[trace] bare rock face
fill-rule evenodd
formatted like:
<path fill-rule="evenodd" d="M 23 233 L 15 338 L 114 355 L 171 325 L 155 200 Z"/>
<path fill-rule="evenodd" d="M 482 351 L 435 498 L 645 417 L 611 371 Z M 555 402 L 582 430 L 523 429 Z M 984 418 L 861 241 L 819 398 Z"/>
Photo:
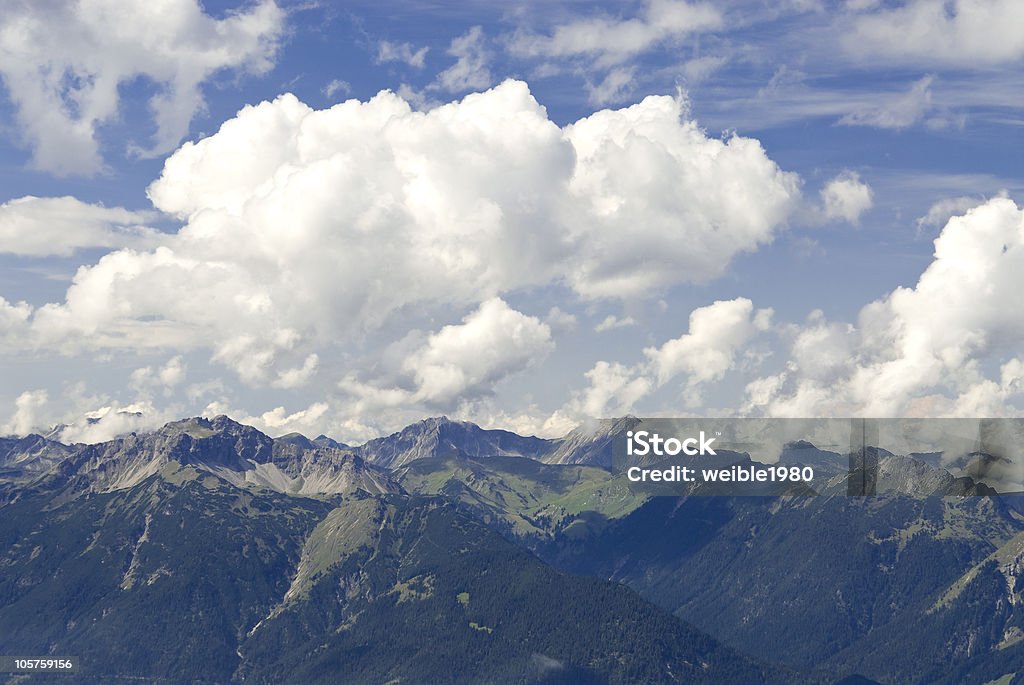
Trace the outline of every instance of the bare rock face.
<path fill-rule="evenodd" d="M 554 464 L 583 464 L 608 467 L 612 464 L 612 448 L 615 438 L 626 433 L 640 423 L 640 419 L 632 416 L 627 416 L 616 419 L 607 419 L 586 423 L 576 428 L 567 435 L 550 455 L 542 460 Z"/>

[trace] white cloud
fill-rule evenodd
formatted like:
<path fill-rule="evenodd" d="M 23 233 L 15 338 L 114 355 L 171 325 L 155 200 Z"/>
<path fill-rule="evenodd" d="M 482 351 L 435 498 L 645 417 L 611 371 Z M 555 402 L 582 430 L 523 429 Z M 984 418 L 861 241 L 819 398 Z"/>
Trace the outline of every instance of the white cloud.
<path fill-rule="evenodd" d="M 528 367 L 546 356 L 554 346 L 548 324 L 512 309 L 501 299 L 493 298 L 482 303 L 459 324 L 445 326 L 428 337 L 401 362 L 400 376 L 412 389 L 360 382 L 351 376 L 342 381 L 341 388 L 361 400 L 361 413 L 376 408 L 424 404 L 430 406 L 453 407 L 460 402 L 488 393 L 497 382 Z"/>
<path fill-rule="evenodd" d="M 351 92 L 351 84 L 347 81 L 339 79 L 334 79 L 325 85 L 322 91 L 327 98 L 332 98 L 334 95 L 339 93 L 345 95 Z"/>
<path fill-rule="evenodd" d="M 631 317 L 618 318 L 614 315 L 609 315 L 594 327 L 594 331 L 599 333 L 621 328 L 635 326 L 637 322 Z"/>
<path fill-rule="evenodd" d="M 869 185 L 863 182 L 856 172 L 844 171 L 828 182 L 821 190 L 821 196 L 825 217 L 829 219 L 841 219 L 851 223 L 857 223 L 861 215 L 873 206 L 873 192 Z"/>
<path fill-rule="evenodd" d="M 139 212 L 84 203 L 72 197 L 55 197 L 45 198 L 26 196 L 0 204 L 0 252 L 29 256 L 70 255 L 78 249 L 90 247 L 121 247 L 150 248 L 159 243 L 163 235 L 154 229 L 145 227 L 143 223 L 154 218 L 154 212 Z"/>
<path fill-rule="evenodd" d="M 9 421 L 0 428 L 0 435 L 8 435 L 25 436 L 40 428 L 39 423 L 39 410 L 48 403 L 48 393 L 44 389 L 22 392 L 15 401 L 15 410 Z"/>
<path fill-rule="evenodd" d="M 405 369 L 411 373 L 417 385 L 417 399 L 445 402 L 465 394 L 490 389 L 496 381 L 522 369 L 546 355 L 553 347 L 549 327 L 534 317 L 527 316 L 512 309 L 500 299 L 493 298 L 482 303 L 476 311 L 465 317 L 462 324 L 446 326 L 429 337 L 424 347 L 412 354 L 405 362 Z"/>
<path fill-rule="evenodd" d="M 686 117 L 685 102 L 654 96 L 623 110 L 604 110 L 560 130 L 521 82 L 509 81 L 493 89 L 426 112 L 418 112 L 387 91 L 365 103 L 353 100 L 316 112 L 289 95 L 242 110 L 214 134 L 173 154 L 148 192 L 156 208 L 180 218 L 184 227 L 153 251 L 119 250 L 78 271 L 64 301 L 42 306 L 30 317 L 31 335 L 21 335 L 21 344 L 57 346 L 66 352 L 109 348 L 187 350 L 205 347 L 249 384 L 298 381 L 309 357 L 358 338 L 411 311 L 446 312 L 503 294 L 551 284 L 565 284 L 583 298 L 633 298 L 688 281 L 706 281 L 725 272 L 732 257 L 772 240 L 799 202 L 799 178 L 781 171 L 755 140 L 739 137 L 712 139 Z M 7 305 L 11 327 L 25 326 L 26 308 Z"/>
<path fill-rule="evenodd" d="M 572 416 L 596 418 L 619 416 L 632 412 L 635 404 L 650 393 L 653 388 L 652 380 L 644 376 L 635 368 L 616 362 L 599 361 L 584 375 L 590 385 L 568 404 L 564 412 Z"/>
<path fill-rule="evenodd" d="M 753 250 L 768 241 L 792 211 L 799 194 L 799 178 L 781 171 L 768 159 L 757 140 L 735 137 L 719 140 L 709 138 L 693 121 L 681 120 L 687 104 L 679 98 L 649 97 L 639 104 L 620 110 L 602 110 L 567 127 L 566 134 L 575 149 L 577 163 L 569 188 L 574 195 L 588 205 L 594 219 L 573 230 L 582 238 L 569 278 L 577 292 L 590 297 L 620 297 L 658 290 L 679 279 L 682 268 L 692 280 L 708 280 L 724 272 L 729 260 L 724 256 Z"/>
<path fill-rule="evenodd" d="M 271 0 L 266 0 L 218 20 L 206 15 L 197 0 L 170 0 L 158 3 L 127 3 L 105 0 L 82 3 L 58 0 L 45 3 L 7 3 L 0 17 L 0 76 L 16 108 L 18 122 L 32 153 L 32 163 L 37 168 L 62 175 L 95 173 L 102 165 L 97 127 L 116 119 L 119 113 L 119 87 L 141 76 L 153 82 L 160 91 L 148 101 L 156 131 L 149 148 L 135 150 L 144 155 L 158 155 L 173 149 L 187 132 L 192 116 L 204 106 L 201 85 L 212 75 L 224 69 L 263 72 L 271 68 L 285 13 Z"/>
<path fill-rule="evenodd" d="M 723 25 L 723 17 L 711 4 L 685 2 L 677 0 L 648 0 L 641 17 L 625 19 L 617 17 L 603 16 L 574 20 L 556 27 L 550 36 L 527 33 L 518 34 L 512 41 L 510 47 L 515 54 L 532 57 L 563 57 L 586 56 L 595 58 L 598 66 L 610 66 L 647 51 L 665 42 L 692 34 L 717 29 Z"/>
<path fill-rule="evenodd" d="M 840 124 L 854 126 L 867 126 L 886 129 L 903 129 L 919 123 L 931 109 L 932 103 L 931 85 L 934 81 L 934 76 L 926 76 L 913 84 L 907 92 L 877 97 L 877 102 L 865 104 L 846 114 L 839 120 Z"/>
<path fill-rule="evenodd" d="M 0 342 L 6 347 L 18 348 L 24 346 L 30 333 L 30 318 L 32 314 L 32 307 L 24 301 L 16 304 L 11 303 L 0 296 Z"/>
<path fill-rule="evenodd" d="M 925 215 L 917 219 L 918 233 L 927 228 L 939 228 L 945 226 L 949 219 L 983 203 L 985 199 L 969 196 L 962 196 L 958 197 L 945 198 L 932 204 Z"/>
<path fill-rule="evenodd" d="M 284 370 L 278 374 L 278 378 L 271 384 L 275 387 L 289 389 L 300 387 L 306 385 L 314 375 L 319 363 L 319 356 L 315 353 L 311 353 L 305 359 L 302 366 Z"/>
<path fill-rule="evenodd" d="M 187 367 L 181 355 L 176 355 L 168 360 L 163 366 L 155 369 L 151 366 L 142 367 L 134 370 L 130 376 L 130 385 L 141 393 L 145 393 L 149 388 L 157 387 L 161 388 L 168 394 L 183 381 L 186 375 Z"/>
<path fill-rule="evenodd" d="M 599 84 L 588 87 L 589 102 L 600 105 L 622 101 L 627 98 L 632 91 L 632 85 L 634 84 L 635 68 L 631 67 L 617 67 L 608 72 Z"/>
<path fill-rule="evenodd" d="M 681 73 L 688 84 L 697 84 L 703 82 L 726 65 L 729 61 L 729 57 L 719 56 L 703 56 L 691 59 L 685 62 L 681 67 Z"/>
<path fill-rule="evenodd" d="M 233 410 L 221 403 L 213 402 L 201 414 L 209 418 L 222 414 L 230 416 L 235 420 L 246 425 L 250 425 L 272 436 L 277 436 L 293 432 L 297 432 L 311 436 L 320 434 L 324 425 L 324 421 L 330 408 L 328 404 L 323 402 L 314 402 L 306 408 L 289 414 L 283 405 L 254 416 L 239 410 Z"/>
<path fill-rule="evenodd" d="M 657 347 L 644 349 L 645 361 L 629 366 L 616 362 L 601 361 L 585 374 L 589 386 L 574 396 L 560 412 L 577 420 L 621 415 L 632 412 L 636 403 L 679 376 L 684 376 L 688 404 L 696 403 L 703 385 L 720 380 L 737 366 L 737 359 L 758 334 L 771 330 L 772 309 L 754 309 L 752 302 L 744 297 L 731 300 L 717 301 L 690 313 L 688 332 Z"/>
<path fill-rule="evenodd" d="M 76 443 L 93 444 L 108 441 L 131 432 L 142 432 L 152 430 L 180 417 L 176 415 L 174 408 L 158 408 L 148 400 L 141 400 L 130 404 L 112 403 L 84 413 L 75 412 L 73 417 L 65 419 L 59 440 L 67 444 Z"/>
<path fill-rule="evenodd" d="M 179 384 L 184 379 L 186 372 L 186 367 L 180 355 L 172 358 L 159 370 L 158 377 L 161 383 L 167 387 L 173 387 Z"/>
<path fill-rule="evenodd" d="M 771 325 L 772 310 L 754 310 L 749 300 L 741 298 L 694 310 L 688 333 L 657 348 L 644 349 L 647 361 L 630 366 L 602 360 L 587 375 L 589 385 L 561 410 L 569 416 L 623 414 L 677 376 L 683 377 L 688 396 L 708 383 L 722 380 L 729 371 L 739 370 L 748 378 L 745 403 L 737 408 L 739 414 L 791 417 L 850 416 L 889 417 L 914 416 L 999 416 L 1024 414 L 1024 355 L 1024 319 L 1017 301 L 1024 286 L 1024 210 L 1004 195 L 989 200 L 950 219 L 935 242 L 935 257 L 913 287 L 901 287 L 862 308 L 856 323 L 829 321 L 821 311 L 813 311 L 802 324 Z M 780 371 L 755 377 L 762 362 L 757 352 L 757 338 L 765 332 L 779 338 L 788 350 Z"/>
<path fill-rule="evenodd" d="M 644 352 L 650 363 L 650 370 L 660 386 L 681 374 L 687 376 L 687 387 L 694 390 L 701 384 L 719 380 L 734 367 L 737 353 L 759 332 L 769 330 L 773 313 L 771 309 L 760 309 L 755 312 L 751 300 L 744 298 L 738 298 L 733 300 L 717 301 L 710 305 L 696 309 L 690 314 L 688 333 L 667 342 L 659 348 L 646 348 Z"/>
<path fill-rule="evenodd" d="M 555 332 L 571 332 L 576 329 L 577 321 L 577 317 L 571 313 L 567 312 L 556 306 L 553 306 L 543 321 Z"/>
<path fill-rule="evenodd" d="M 1001 196 L 950 219 L 935 242 L 935 257 L 913 288 L 900 288 L 863 308 L 856 326 L 828 322 L 817 312 L 802 326 L 794 327 L 789 364 L 780 374 L 755 380 L 748 388 L 749 410 L 784 416 L 809 416 L 1000 415 L 1012 410 L 1012 398 L 1020 393 L 1020 350 L 1024 335 L 1024 316 L 1020 316 L 1019 294 L 1024 288 L 1024 212 L 1009 199 Z M 995 379 L 987 377 L 991 368 L 1002 369 Z"/>
<path fill-rule="evenodd" d="M 496 409 L 485 402 L 465 403 L 450 415 L 453 419 L 473 422 L 485 429 L 493 429 L 508 430 L 521 435 L 549 438 L 562 438 L 579 425 L 578 418 L 569 416 L 561 411 L 549 412 L 541 410 L 536 405 L 531 405 L 522 410 L 510 412 Z"/>
<path fill-rule="evenodd" d="M 884 60 L 889 63 L 940 65 L 971 68 L 979 68 L 1016 62 L 1024 58 L 1024 33 L 1019 29 L 1024 23 L 1024 5 L 1017 0 L 909 0 L 898 7 L 854 16 L 849 24 L 841 24 L 844 48 L 850 53 L 866 60 Z"/>
<path fill-rule="evenodd" d="M 424 68 L 425 63 L 425 59 L 429 50 L 428 46 L 417 49 L 410 43 L 402 43 L 392 42 L 384 40 L 378 43 L 377 63 L 382 63 L 398 61 L 418 69 Z"/>
<path fill-rule="evenodd" d="M 494 82 L 488 66 L 490 55 L 485 44 L 485 39 L 481 26 L 475 26 L 462 36 L 455 38 L 446 53 L 456 58 L 456 63 L 439 74 L 429 88 L 451 93 L 456 93 L 487 88 Z"/>

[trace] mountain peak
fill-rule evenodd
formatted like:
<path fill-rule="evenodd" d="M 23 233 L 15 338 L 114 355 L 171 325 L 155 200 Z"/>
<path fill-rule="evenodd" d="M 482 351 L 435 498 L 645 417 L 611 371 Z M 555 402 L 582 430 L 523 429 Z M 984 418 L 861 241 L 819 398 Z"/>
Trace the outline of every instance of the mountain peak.
<path fill-rule="evenodd" d="M 371 440 L 356 450 L 370 463 L 391 468 L 401 466 L 417 459 L 462 454 L 472 457 L 511 456 L 541 459 L 551 451 L 554 442 L 534 437 L 524 437 L 508 431 L 485 429 L 469 421 L 455 421 L 443 415 L 422 420 L 388 436 Z"/>
<path fill-rule="evenodd" d="M 184 433 L 198 439 L 209 437 L 217 433 L 238 433 L 248 431 L 260 432 L 252 427 L 238 422 L 225 415 L 221 414 L 211 418 L 200 416 L 192 417 L 170 422 L 156 432 L 166 433 Z"/>
<path fill-rule="evenodd" d="M 612 462 L 612 445 L 615 438 L 636 427 L 642 421 L 632 414 L 617 418 L 597 419 L 586 421 L 575 428 L 564 438 L 556 451 L 545 461 L 561 464 L 588 464 L 609 467 Z"/>

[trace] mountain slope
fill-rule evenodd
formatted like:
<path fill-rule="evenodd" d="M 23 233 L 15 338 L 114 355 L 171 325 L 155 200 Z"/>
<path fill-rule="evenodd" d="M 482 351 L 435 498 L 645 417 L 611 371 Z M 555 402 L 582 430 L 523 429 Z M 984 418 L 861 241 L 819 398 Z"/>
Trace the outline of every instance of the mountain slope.
<path fill-rule="evenodd" d="M 332 565 L 321 559 L 319 573 L 279 611 L 262 623 L 240 648 L 245 664 L 240 674 L 249 683 L 287 682 L 333 683 L 341 668 L 350 682 L 511 683 L 556 683 L 783 682 L 790 677 L 742 658 L 617 585 L 556 572 L 440 498 L 389 498 L 374 506 L 362 503 L 356 515 L 338 515 L 338 521 L 359 520 L 363 524 L 347 528 L 329 545 L 337 555 Z M 309 555 L 323 555 L 323 544 L 305 550 Z"/>
<path fill-rule="evenodd" d="M 350 450 L 322 446 L 295 434 L 275 440 L 252 427 L 237 423 L 224 415 L 212 419 L 194 418 L 170 423 L 150 433 L 132 434 L 103 443 L 65 447 L 62 458 L 54 461 L 45 474 L 51 482 L 50 487 L 63 487 L 68 493 L 105 492 L 128 488 L 144 481 L 170 465 L 187 465 L 216 475 L 239 486 L 264 488 L 295 495 L 328 495 L 364 491 L 372 493 L 396 492 L 400 489 L 386 471 L 368 464 Z"/>
<path fill-rule="evenodd" d="M 75 682 L 260 683 L 412 682 L 459 683 L 794 682 L 790 674 L 758 664 L 723 646 L 617 584 L 569 575 L 550 568 L 443 498 L 361 495 L 324 501 L 240 488 L 194 466 L 171 464 L 135 485 L 109 492 L 88 492 L 68 501 L 47 490 L 32 490 L 0 509 L 0 654 L 76 654 L 82 663 Z M 60 676 L 35 680 L 61 682 Z"/>
<path fill-rule="evenodd" d="M 0 437 L 0 481 L 21 481 L 30 480 L 49 470 L 69 456 L 74 450 L 73 448 L 51 440 L 39 435 L 33 434 L 21 438 L 7 437 Z"/>
<path fill-rule="evenodd" d="M 469 422 L 458 422 L 442 417 L 428 419 L 411 425 L 392 435 L 372 440 L 357 448 L 359 454 L 372 464 L 390 468 L 397 468 L 417 459 L 445 456 L 458 452 L 471 457 L 504 456 L 524 457 L 542 460 L 555 446 L 555 441 L 532 437 L 524 437 L 508 431 L 483 429 Z"/>
<path fill-rule="evenodd" d="M 641 419 L 631 416 L 620 418 L 588 422 L 574 429 L 558 443 L 557 447 L 548 455 L 541 458 L 545 462 L 557 464 L 584 464 L 607 467 L 612 465 L 612 448 L 614 440 L 639 424 Z"/>
<path fill-rule="evenodd" d="M 579 465 L 544 464 L 527 458 L 503 457 L 472 458 L 461 454 L 413 461 L 397 471 L 396 476 L 403 488 L 414 494 L 442 494 L 471 508 L 479 518 L 502 532 L 519 538 L 530 537 L 547 539 L 556 534 L 579 535 L 598 529 L 610 519 L 623 516 L 644 502 L 647 496 L 632 491 L 625 479 L 601 468 Z"/>
<path fill-rule="evenodd" d="M 191 466 L 158 473 L 130 488 L 107 493 L 92 493 L 58 505 L 47 491 L 29 492 L 0 511 L 0 654 L 39 654 L 56 653 L 80 656 L 82 666 L 75 682 L 110 683 L 115 676 L 131 679 L 169 678 L 173 682 L 228 682 L 238 665 L 237 643 L 247 630 L 270 611 L 289 586 L 289 578 L 299 559 L 302 540 L 331 507 L 327 503 L 268 492 L 256 497 Z"/>
<path fill-rule="evenodd" d="M 945 615 L 941 622 L 922 619 L 950 587 L 1018 535 L 1024 526 L 1009 497 L 914 497 L 896 492 L 876 497 L 846 497 L 842 481 L 823 496 L 783 498 L 735 497 L 655 498 L 590 539 L 561 540 L 557 548 L 540 548 L 546 559 L 564 568 L 622 582 L 728 644 L 799 669 L 823 663 L 823 655 L 837 654 L 829 664 L 838 672 L 859 672 L 885 683 L 929 682 L 931 670 L 961 663 L 968 654 L 957 655 L 956 636 L 988 631 L 1002 639 L 1014 619 L 1007 617 L 991 628 L 991 616 L 966 605 Z M 1010 605 L 1010 596 L 994 597 L 987 606 Z M 998 641 L 985 643 L 990 655 Z M 931 635 L 927 640 L 907 636 Z M 888 656 L 867 658 L 876 652 Z"/>

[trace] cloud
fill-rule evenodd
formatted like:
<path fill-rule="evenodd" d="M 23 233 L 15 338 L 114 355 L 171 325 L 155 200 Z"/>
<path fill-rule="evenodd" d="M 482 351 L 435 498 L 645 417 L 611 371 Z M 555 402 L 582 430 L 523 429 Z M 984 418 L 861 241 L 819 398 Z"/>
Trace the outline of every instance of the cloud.
<path fill-rule="evenodd" d="M 688 84 L 697 84 L 706 80 L 730 62 L 729 58 L 724 56 L 703 56 L 690 59 L 681 65 L 681 74 Z"/>
<path fill-rule="evenodd" d="M 733 300 L 722 300 L 694 310 L 690 314 L 688 332 L 657 347 L 649 347 L 644 350 L 645 361 L 629 366 L 617 362 L 599 361 L 585 376 L 589 386 L 574 397 L 560 412 L 564 415 L 574 417 L 578 420 L 620 415 L 634 411 L 634 405 L 660 387 L 680 376 L 684 377 L 688 404 L 696 404 L 703 385 L 720 380 L 737 366 L 737 359 L 757 334 L 771 330 L 772 309 L 755 309 L 750 299 L 738 298 Z"/>
<path fill-rule="evenodd" d="M 843 116 L 838 122 L 843 125 L 856 126 L 866 126 L 887 129 L 903 129 L 919 123 L 931 109 L 932 101 L 931 86 L 934 81 L 934 76 L 926 76 L 913 84 L 906 93 L 879 96 L 880 102 L 865 104 Z"/>
<path fill-rule="evenodd" d="M 173 149 L 187 132 L 192 117 L 204 106 L 201 85 L 212 75 L 224 69 L 261 73 L 271 68 L 285 14 L 272 0 L 266 0 L 218 20 L 205 14 L 197 0 L 173 0 L 157 3 L 125 3 L 109 0 L 81 3 L 59 0 L 45 3 L 7 3 L 0 19 L 0 76 L 15 106 L 19 127 L 32 151 L 32 166 L 58 175 L 95 173 L 102 165 L 97 129 L 119 117 L 119 88 L 140 77 L 150 80 L 159 91 L 148 101 L 156 131 L 149 146 L 135 151 L 145 156 L 156 156 Z"/>
<path fill-rule="evenodd" d="M 158 408 L 147 399 L 127 404 L 116 402 L 77 415 L 66 420 L 59 439 L 66 444 L 79 443 L 93 444 L 108 441 L 131 432 L 142 432 L 152 430 L 180 417 L 175 412 L 174 408 Z"/>
<path fill-rule="evenodd" d="M 0 428 L 0 435 L 26 436 L 39 428 L 38 419 L 38 411 L 48 403 L 48 393 L 44 389 L 22 392 L 15 401 L 15 411 L 8 422 Z"/>
<path fill-rule="evenodd" d="M 570 332 L 576 329 L 577 323 L 577 317 L 571 313 L 567 312 L 556 306 L 553 306 L 543 321 L 555 332 Z"/>
<path fill-rule="evenodd" d="M 185 144 L 166 160 L 162 174 L 147 191 L 156 208 L 182 221 L 182 228 L 153 250 L 120 249 L 78 270 L 64 300 L 38 307 L 25 323 L 26 308 L 7 305 L 11 327 L 31 326 L 20 344 L 53 347 L 68 353 L 105 349 L 186 351 L 205 348 L 251 385 L 298 382 L 311 354 L 323 356 L 416 312 L 442 315 L 502 295 L 546 285 L 565 286 L 583 299 L 636 298 L 685 282 L 705 282 L 726 272 L 731 258 L 773 240 L 800 201 L 799 178 L 778 168 L 756 140 L 741 137 L 709 138 L 687 115 L 684 101 L 654 96 L 625 109 L 601 111 L 560 129 L 521 82 L 509 82 L 424 113 L 386 90 L 367 102 L 351 100 L 317 112 L 289 95 L 243 109 L 211 136 Z"/>
<path fill-rule="evenodd" d="M 756 379 L 748 386 L 749 410 L 777 416 L 997 416 L 1012 410 L 1011 399 L 1020 394 L 1022 361 L 1018 357 L 1024 335 L 1024 319 L 1017 304 L 1024 280 L 1024 212 L 1010 199 L 1000 196 L 950 219 L 935 242 L 935 257 L 913 288 L 899 288 L 862 308 L 857 325 L 828 322 L 820 312 L 813 313 L 806 323 L 791 329 L 790 361 L 780 373 Z"/>
<path fill-rule="evenodd" d="M 18 348 L 24 346 L 30 333 L 30 318 L 32 314 L 32 307 L 24 301 L 16 304 L 11 303 L 0 296 L 0 342 L 6 347 Z"/>
<path fill-rule="evenodd" d="M 579 425 L 579 420 L 560 411 L 551 412 L 545 411 L 532 404 L 519 411 L 505 411 L 496 408 L 485 400 L 476 402 L 463 404 L 449 415 L 454 419 L 473 422 L 485 429 L 509 430 L 520 435 L 529 435 L 546 438 L 562 438 Z"/>
<path fill-rule="evenodd" d="M 141 393 L 145 393 L 150 388 L 157 387 L 162 388 L 167 395 L 184 380 L 187 368 L 181 355 L 176 355 L 168 360 L 162 367 L 155 369 L 151 366 L 141 367 L 132 372 L 130 379 L 131 386 Z"/>
<path fill-rule="evenodd" d="M 273 387 L 289 389 L 297 388 L 306 385 L 310 380 L 318 368 L 319 360 L 319 356 L 315 353 L 310 353 L 303 362 L 302 366 L 284 370 L 279 373 L 277 379 L 272 383 Z"/>
<path fill-rule="evenodd" d="M 125 247 L 144 248 L 153 247 L 161 241 L 162 233 L 142 225 L 156 217 L 154 212 L 139 212 L 84 203 L 72 197 L 57 197 L 45 198 L 26 196 L 0 204 L 0 252 L 28 256 L 68 256 L 79 249 L 91 247 Z"/>
<path fill-rule="evenodd" d="M 961 197 L 945 198 L 932 204 L 925 215 L 917 219 L 917 225 L 919 234 L 928 228 L 941 228 L 954 216 L 962 214 L 985 201 L 981 198 L 969 196 L 959 196 Z"/>
<path fill-rule="evenodd" d="M 332 79 L 322 90 L 323 94 L 328 98 L 332 98 L 334 95 L 339 93 L 343 95 L 347 94 L 351 92 L 351 85 L 348 81 L 337 79 Z"/>
<path fill-rule="evenodd" d="M 739 415 L 794 417 L 952 417 L 1021 416 L 1024 397 L 1024 319 L 1017 304 L 1024 280 L 1024 210 L 1007 197 L 999 195 L 949 219 L 936 241 L 934 258 L 913 287 L 901 287 L 862 308 L 856 323 L 829 320 L 821 310 L 815 310 L 800 324 L 773 324 L 771 309 L 755 310 L 747 298 L 720 301 L 693 311 L 688 333 L 644 352 L 646 360 L 633 365 L 601 360 L 585 376 L 589 384 L 558 412 L 569 417 L 622 415 L 680 376 L 689 400 L 709 383 L 725 380 L 727 373 L 739 370 L 746 379 L 745 402 L 730 410 Z M 761 375 L 766 357 L 757 350 L 760 338 L 768 336 L 784 347 L 778 372 Z"/>
<path fill-rule="evenodd" d="M 489 87 L 494 81 L 488 66 L 490 55 L 485 45 L 485 39 L 481 26 L 475 26 L 462 36 L 455 38 L 446 53 L 456 58 L 456 63 L 440 73 L 428 88 L 449 93 L 460 93 L 471 90 L 479 90 Z"/>
<path fill-rule="evenodd" d="M 594 104 L 601 105 L 621 101 L 627 98 L 631 91 L 634 83 L 635 67 L 618 67 L 608 72 L 604 78 L 599 84 L 588 87 L 589 101 Z"/>
<path fill-rule="evenodd" d="M 842 44 L 848 53 L 866 60 L 883 60 L 889 63 L 940 65 L 974 69 L 1016 62 L 1024 58 L 1024 34 L 1019 30 L 1024 21 L 1024 6 L 1016 0 L 910 0 L 897 7 L 858 15 L 839 26 L 843 33 Z"/>
<path fill-rule="evenodd" d="M 856 172 L 844 171 L 828 182 L 821 190 L 821 198 L 826 219 L 841 219 L 851 223 L 857 223 L 861 215 L 873 206 L 873 192 L 869 185 L 861 181 L 859 176 Z"/>
<path fill-rule="evenodd" d="M 491 388 L 495 382 L 543 357 L 553 346 L 548 325 L 514 310 L 499 298 L 493 298 L 482 303 L 476 311 L 465 317 L 462 324 L 446 326 L 428 338 L 426 344 L 407 359 L 403 367 L 412 374 L 417 386 L 417 399 L 445 402 L 469 392 L 479 392 Z"/>
<path fill-rule="evenodd" d="M 587 388 L 569 403 L 567 413 L 574 416 L 600 418 L 623 415 L 631 412 L 638 401 L 649 394 L 653 388 L 652 380 L 639 373 L 637 369 L 615 362 L 599 361 L 584 375 L 589 384 Z"/>
<path fill-rule="evenodd" d="M 293 432 L 297 432 L 313 436 L 320 434 L 324 419 L 330 408 L 326 402 L 314 402 L 306 408 L 289 413 L 282 405 L 257 415 L 252 415 L 240 410 L 232 409 L 221 403 L 213 402 L 201 414 L 209 418 L 223 414 L 228 415 L 241 423 L 252 426 L 272 436 L 278 436 Z"/>
<path fill-rule="evenodd" d="M 424 67 L 425 63 L 425 59 L 430 47 L 423 47 L 417 50 L 411 43 L 397 43 L 384 40 L 378 43 L 378 53 L 376 58 L 378 63 L 396 62 L 401 62 L 415 68 L 420 69 Z"/>
<path fill-rule="evenodd" d="M 620 319 L 613 315 L 609 315 L 594 327 L 594 331 L 599 333 L 607 331 L 636 325 L 636 321 L 631 317 L 627 317 Z"/>
<path fill-rule="evenodd" d="M 751 340 L 756 333 L 769 330 L 773 313 L 772 309 L 760 309 L 755 312 L 751 300 L 744 298 L 717 301 L 710 305 L 696 309 L 690 314 L 688 333 L 667 342 L 659 348 L 648 348 L 643 351 L 650 364 L 650 370 L 656 378 L 658 384 L 663 385 L 680 374 L 686 375 L 688 388 L 695 389 L 702 384 L 719 380 L 729 371 L 733 369 L 737 353 Z"/>
<path fill-rule="evenodd" d="M 401 382 L 412 387 L 408 390 L 401 387 L 362 383 L 351 376 L 342 381 L 341 388 L 360 399 L 364 411 L 383 406 L 406 406 L 423 403 L 429 406 L 454 407 L 459 402 L 489 393 L 497 382 L 528 367 L 546 356 L 554 346 L 548 324 L 512 309 L 501 298 L 491 298 L 464 318 L 461 324 L 448 325 L 428 337 L 401 362 Z"/>
<path fill-rule="evenodd" d="M 755 140 L 733 136 L 724 140 L 709 139 L 692 121 L 681 120 L 687 103 L 680 99 L 649 97 L 639 104 L 620 110 L 602 110 L 567 127 L 566 134 L 575 149 L 577 163 L 569 188 L 574 195 L 588 204 L 595 220 L 575 229 L 583 237 L 569 276 L 575 290 L 587 297 L 620 297 L 658 290 L 679 279 L 680 267 L 686 270 L 691 280 L 704 281 L 724 272 L 729 255 L 753 250 L 770 240 L 775 228 L 787 219 L 799 194 L 799 179 L 778 169 Z M 761 194 L 750 194 L 758 184 Z"/>
<path fill-rule="evenodd" d="M 510 44 L 512 52 L 521 56 L 554 58 L 583 56 L 594 58 L 598 67 L 612 66 L 653 48 L 665 42 L 692 34 L 720 28 L 724 22 L 722 15 L 711 4 L 682 2 L 677 0 L 648 0 L 640 17 L 626 19 L 608 16 L 578 19 L 556 26 L 550 36 L 523 32 L 514 37 Z"/>

